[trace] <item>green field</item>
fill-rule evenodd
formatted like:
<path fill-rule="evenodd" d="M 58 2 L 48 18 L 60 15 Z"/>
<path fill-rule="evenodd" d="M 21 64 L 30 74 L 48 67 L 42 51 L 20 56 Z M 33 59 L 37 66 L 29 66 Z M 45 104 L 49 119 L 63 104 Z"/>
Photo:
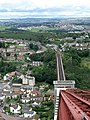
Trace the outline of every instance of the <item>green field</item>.
<path fill-rule="evenodd" d="M 47 27 L 43 28 L 37 27 L 39 28 L 32 28 L 31 31 L 34 32 L 46 31 L 51 30 L 57 30 L 57 28 L 51 28 Z"/>
<path fill-rule="evenodd" d="M 5 29 L 10 29 L 12 27 L 0 26 L 0 31 L 7 30 Z"/>

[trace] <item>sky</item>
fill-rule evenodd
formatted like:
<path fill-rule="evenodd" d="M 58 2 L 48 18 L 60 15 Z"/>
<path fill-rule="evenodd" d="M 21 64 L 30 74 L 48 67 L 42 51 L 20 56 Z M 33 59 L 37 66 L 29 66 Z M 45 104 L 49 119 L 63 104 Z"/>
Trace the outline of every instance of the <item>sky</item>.
<path fill-rule="evenodd" d="M 39 17 L 44 18 L 42 17 L 48 18 L 49 16 L 49 18 L 66 17 L 90 17 L 90 0 L 0 0 L 0 19 L 18 18 L 28 18 Z"/>

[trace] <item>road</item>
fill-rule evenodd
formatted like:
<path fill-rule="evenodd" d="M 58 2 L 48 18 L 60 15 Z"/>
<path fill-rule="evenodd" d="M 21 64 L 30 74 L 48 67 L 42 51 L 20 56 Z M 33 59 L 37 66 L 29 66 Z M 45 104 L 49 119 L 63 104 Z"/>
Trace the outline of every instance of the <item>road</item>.
<path fill-rule="evenodd" d="M 63 66 L 61 55 L 59 51 L 56 51 L 57 64 L 57 73 L 58 81 L 63 80 L 65 81 L 65 76 Z"/>

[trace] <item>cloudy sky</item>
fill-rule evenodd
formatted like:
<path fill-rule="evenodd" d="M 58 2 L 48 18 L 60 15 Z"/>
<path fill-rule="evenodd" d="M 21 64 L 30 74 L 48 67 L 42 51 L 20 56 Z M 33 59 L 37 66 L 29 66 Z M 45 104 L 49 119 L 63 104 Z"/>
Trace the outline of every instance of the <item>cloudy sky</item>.
<path fill-rule="evenodd" d="M 90 17 L 90 0 L 0 0 L 0 19 L 5 18 L 5 19 L 10 18 L 22 18 L 39 17 Z"/>

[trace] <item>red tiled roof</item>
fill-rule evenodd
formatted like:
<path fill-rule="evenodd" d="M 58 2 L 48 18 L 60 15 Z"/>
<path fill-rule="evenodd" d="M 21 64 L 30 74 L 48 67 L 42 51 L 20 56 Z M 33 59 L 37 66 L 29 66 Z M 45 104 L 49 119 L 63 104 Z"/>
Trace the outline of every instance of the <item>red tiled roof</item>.
<path fill-rule="evenodd" d="M 38 92 L 36 91 L 31 91 L 32 94 L 38 94 Z"/>

